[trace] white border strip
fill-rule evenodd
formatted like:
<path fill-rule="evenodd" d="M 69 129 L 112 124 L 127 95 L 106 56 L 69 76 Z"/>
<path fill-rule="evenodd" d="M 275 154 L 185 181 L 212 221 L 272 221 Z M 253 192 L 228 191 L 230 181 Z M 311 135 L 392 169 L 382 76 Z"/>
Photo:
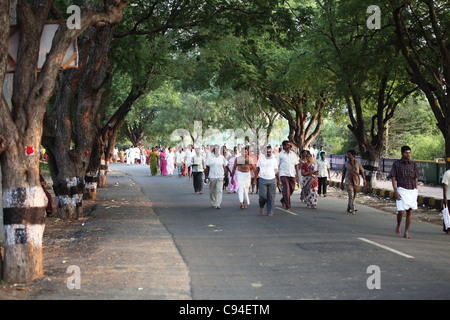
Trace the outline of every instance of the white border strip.
<path fill-rule="evenodd" d="M 382 248 L 391 252 L 395 253 L 399 255 L 410 259 L 414 259 L 414 257 L 403 253 L 394 249 L 391 248 L 377 243 L 367 239 L 363 238 L 358 238 L 359 240 L 364 241 L 366 242 Z"/>
<path fill-rule="evenodd" d="M 286 210 L 282 208 L 278 207 L 275 207 L 278 209 L 293 215 L 298 216 L 298 214 L 294 212 Z"/>

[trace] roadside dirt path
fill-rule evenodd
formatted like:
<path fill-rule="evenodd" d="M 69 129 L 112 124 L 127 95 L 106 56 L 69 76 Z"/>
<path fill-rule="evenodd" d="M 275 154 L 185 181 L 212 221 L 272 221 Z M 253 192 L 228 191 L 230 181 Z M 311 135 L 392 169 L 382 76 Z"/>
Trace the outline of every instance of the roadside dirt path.
<path fill-rule="evenodd" d="M 39 300 L 66 299 L 95 299 L 108 300 L 112 299 L 131 300 L 147 299 L 152 300 L 178 300 L 191 299 L 188 269 L 174 244 L 170 235 L 153 210 L 151 202 L 141 193 L 140 186 L 136 185 L 131 179 L 118 171 L 109 173 L 107 187 L 98 190 L 97 200 L 84 201 L 85 218 L 75 221 L 63 221 L 53 218 L 48 218 L 44 234 L 43 252 L 45 276 L 30 284 L 1 285 L 0 290 L 0 299 L 35 299 Z M 81 288 L 69 290 L 66 283 L 74 283 L 69 277 L 75 274 L 67 273 L 69 266 L 79 266 Z"/>

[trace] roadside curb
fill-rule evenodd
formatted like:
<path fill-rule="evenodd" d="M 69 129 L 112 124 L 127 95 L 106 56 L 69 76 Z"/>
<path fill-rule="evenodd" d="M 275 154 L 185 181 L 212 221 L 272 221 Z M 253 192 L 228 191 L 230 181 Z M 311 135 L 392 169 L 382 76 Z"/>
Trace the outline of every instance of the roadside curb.
<path fill-rule="evenodd" d="M 442 210 L 443 206 L 443 199 L 434 198 L 432 197 L 418 195 L 418 203 L 419 205 L 423 205 L 437 209 Z M 388 199 L 394 199 L 394 192 L 391 190 L 383 189 L 379 188 L 375 188 L 373 189 L 372 190 L 372 194 Z M 333 181 L 329 181 L 329 186 L 339 188 L 341 188 L 341 182 Z M 363 191 L 363 187 L 362 186 L 358 186 L 357 188 L 357 192 L 361 192 Z"/>

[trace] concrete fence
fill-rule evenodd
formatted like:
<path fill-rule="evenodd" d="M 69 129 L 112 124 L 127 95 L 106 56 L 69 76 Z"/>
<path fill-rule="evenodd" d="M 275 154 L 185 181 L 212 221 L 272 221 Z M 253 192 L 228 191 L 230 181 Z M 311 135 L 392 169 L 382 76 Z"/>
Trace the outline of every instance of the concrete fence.
<path fill-rule="evenodd" d="M 446 170 L 446 166 L 445 162 L 430 161 L 416 160 L 412 160 L 418 164 L 418 166 L 420 175 L 419 180 L 420 181 L 427 184 L 431 184 L 440 185 L 442 181 L 442 177 Z M 327 160 L 330 162 L 331 170 L 338 171 L 342 171 L 343 165 L 347 159 L 347 155 L 327 155 Z M 381 158 L 378 165 L 379 170 L 377 172 L 389 175 L 388 174 L 390 173 L 393 163 L 399 159 Z M 359 156 L 354 157 L 364 165 L 364 163 Z"/>

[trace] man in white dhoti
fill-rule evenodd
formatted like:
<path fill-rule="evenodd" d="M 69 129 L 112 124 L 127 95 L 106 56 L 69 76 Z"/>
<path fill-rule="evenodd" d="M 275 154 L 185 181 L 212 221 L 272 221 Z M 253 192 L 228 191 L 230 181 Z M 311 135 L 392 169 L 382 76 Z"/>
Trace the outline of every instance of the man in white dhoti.
<path fill-rule="evenodd" d="M 250 170 L 256 171 L 255 163 L 249 155 L 249 148 L 245 146 L 244 154 L 237 158 L 231 174 L 232 179 L 230 184 L 234 184 L 234 174 L 236 173 L 237 182 L 238 188 L 238 195 L 241 209 L 248 208 L 244 205 L 246 201 L 248 206 L 250 203 L 248 195 L 248 192 L 251 185 L 251 179 Z"/>
<path fill-rule="evenodd" d="M 125 154 L 126 152 L 126 159 L 127 165 L 133 164 L 133 158 L 132 153 L 133 155 L 132 146 L 131 146 L 126 150 Z"/>
<path fill-rule="evenodd" d="M 412 210 L 417 209 L 418 183 L 419 173 L 417 163 L 410 161 L 411 154 L 411 150 L 409 146 L 404 146 L 401 148 L 402 158 L 393 163 L 390 175 L 392 176 L 392 183 L 396 200 L 397 210 L 397 226 L 395 232 L 400 235 L 402 217 L 406 211 L 406 216 L 404 238 L 411 238 L 408 233 L 412 217 Z"/>
<path fill-rule="evenodd" d="M 166 156 L 166 161 L 167 173 L 170 177 L 171 176 L 173 175 L 175 160 L 175 155 L 171 147 L 169 147 L 169 151 Z"/>

